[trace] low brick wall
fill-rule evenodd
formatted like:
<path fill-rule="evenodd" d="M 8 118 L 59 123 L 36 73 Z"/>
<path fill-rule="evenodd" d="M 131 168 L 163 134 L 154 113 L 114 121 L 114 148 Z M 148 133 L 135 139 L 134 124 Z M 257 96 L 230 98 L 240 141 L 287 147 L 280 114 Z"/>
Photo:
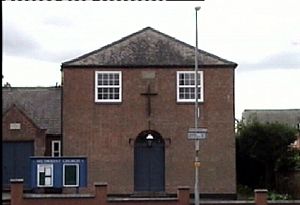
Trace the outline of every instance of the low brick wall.
<path fill-rule="evenodd" d="M 291 195 L 293 197 L 291 198 L 300 199 L 300 170 L 294 170 L 285 173 L 277 174 L 277 178 L 276 180 L 279 191 L 284 194 L 287 193 Z"/>
<path fill-rule="evenodd" d="M 23 179 L 11 179 L 11 197 L 10 204 L 13 205 L 76 205 L 132 205 L 136 204 L 147 205 L 153 204 L 158 205 L 189 205 L 189 187 L 179 187 L 178 190 L 177 197 L 169 198 L 144 198 L 112 199 L 108 199 L 107 194 L 107 183 L 95 183 L 94 194 L 23 194 Z"/>
<path fill-rule="evenodd" d="M 194 204 L 190 197 L 190 192 L 189 187 L 178 187 L 177 197 L 153 198 L 111 198 L 113 197 L 108 198 L 107 193 L 107 183 L 94 183 L 94 193 L 90 194 L 23 194 L 23 179 L 12 179 L 11 182 L 11 195 L 10 204 L 13 205 L 138 205 L 153 205 L 151 204 L 160 205 L 187 205 Z M 224 200 L 204 200 L 200 201 L 200 205 L 300 205 L 300 200 L 292 201 L 267 201 L 267 190 L 255 190 L 255 201 Z"/>

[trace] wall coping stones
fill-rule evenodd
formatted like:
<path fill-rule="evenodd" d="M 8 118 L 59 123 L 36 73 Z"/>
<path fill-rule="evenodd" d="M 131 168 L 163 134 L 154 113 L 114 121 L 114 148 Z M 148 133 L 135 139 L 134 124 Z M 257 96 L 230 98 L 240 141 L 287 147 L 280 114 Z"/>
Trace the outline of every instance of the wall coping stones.
<path fill-rule="evenodd" d="M 24 198 L 34 198 L 38 199 L 45 198 L 93 198 L 96 196 L 93 194 L 32 194 L 26 193 L 25 195 L 24 193 Z"/>

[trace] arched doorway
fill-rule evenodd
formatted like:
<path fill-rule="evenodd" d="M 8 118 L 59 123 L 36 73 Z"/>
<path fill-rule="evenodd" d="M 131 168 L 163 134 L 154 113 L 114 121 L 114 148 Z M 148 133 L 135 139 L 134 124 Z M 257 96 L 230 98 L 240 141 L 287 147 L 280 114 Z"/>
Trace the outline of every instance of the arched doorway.
<path fill-rule="evenodd" d="M 159 133 L 155 131 L 151 130 L 147 130 L 140 133 L 137 137 L 135 141 L 134 150 L 134 192 L 165 192 L 165 144 L 163 139 Z"/>

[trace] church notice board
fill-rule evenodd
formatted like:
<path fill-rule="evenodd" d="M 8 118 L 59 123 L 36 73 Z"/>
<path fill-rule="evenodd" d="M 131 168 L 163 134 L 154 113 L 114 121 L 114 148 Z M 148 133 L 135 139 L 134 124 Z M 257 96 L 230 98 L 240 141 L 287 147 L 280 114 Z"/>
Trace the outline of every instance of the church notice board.
<path fill-rule="evenodd" d="M 53 188 L 76 187 L 87 187 L 87 157 L 79 157 L 30 157 L 31 173 L 31 177 L 30 184 L 31 188 Z"/>

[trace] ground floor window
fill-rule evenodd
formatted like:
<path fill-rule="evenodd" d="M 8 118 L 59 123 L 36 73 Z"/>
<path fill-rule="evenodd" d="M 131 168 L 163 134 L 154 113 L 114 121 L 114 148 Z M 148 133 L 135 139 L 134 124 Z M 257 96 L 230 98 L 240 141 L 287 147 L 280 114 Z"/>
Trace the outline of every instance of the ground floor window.
<path fill-rule="evenodd" d="M 75 187 L 79 186 L 79 164 L 64 164 L 63 167 L 63 186 L 68 187 Z"/>
<path fill-rule="evenodd" d="M 61 155 L 61 144 L 60 140 L 53 140 L 51 143 L 52 147 L 51 145 L 52 150 L 51 148 L 51 153 L 52 157 L 60 157 Z"/>
<path fill-rule="evenodd" d="M 38 164 L 37 169 L 38 174 L 37 175 L 38 178 L 37 179 L 38 187 L 52 187 L 53 185 L 53 164 Z"/>

